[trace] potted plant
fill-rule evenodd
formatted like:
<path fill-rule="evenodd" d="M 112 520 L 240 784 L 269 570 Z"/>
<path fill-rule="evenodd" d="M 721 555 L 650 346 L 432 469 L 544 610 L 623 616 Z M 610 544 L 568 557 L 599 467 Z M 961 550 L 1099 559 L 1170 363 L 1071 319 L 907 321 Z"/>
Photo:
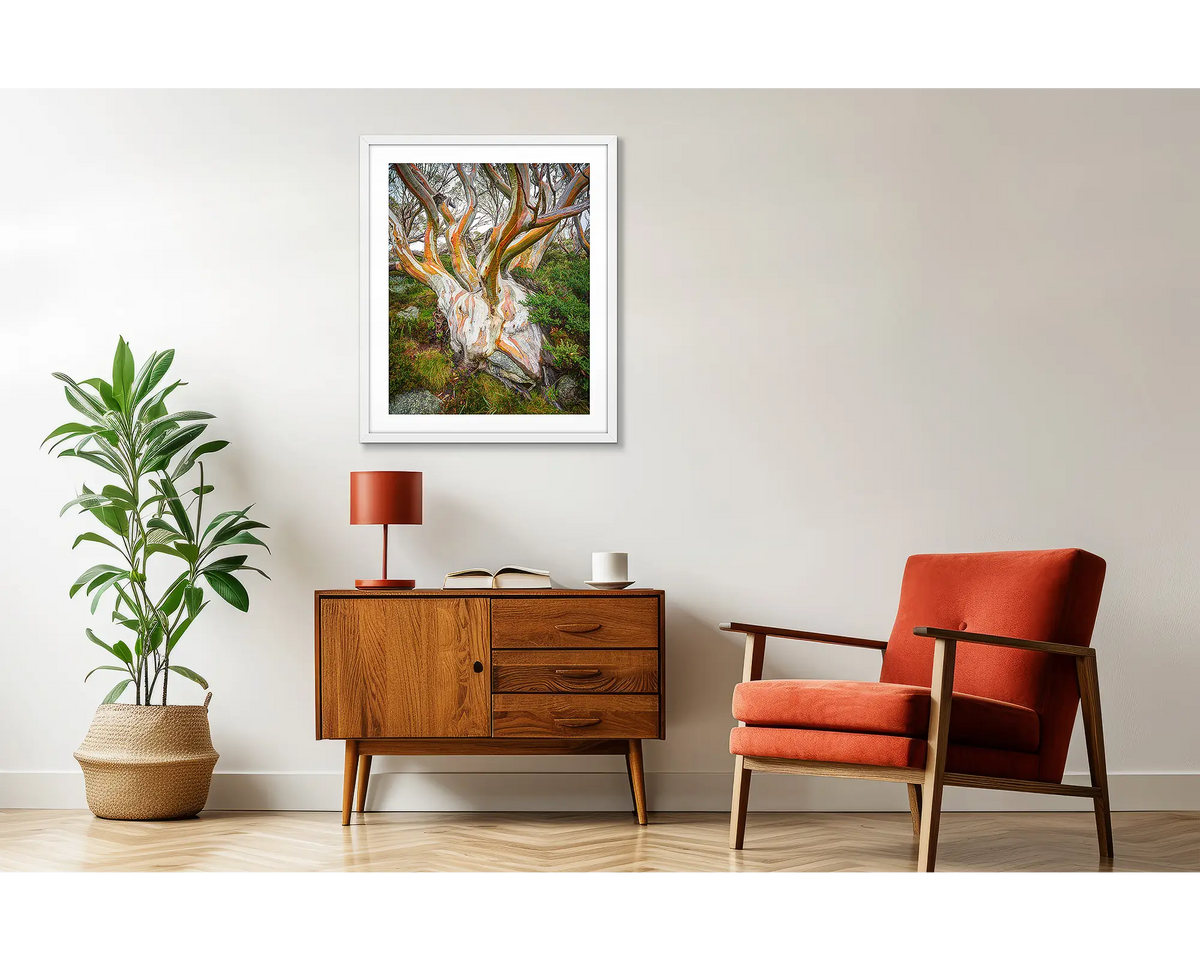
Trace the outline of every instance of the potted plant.
<path fill-rule="evenodd" d="M 96 816 L 114 819 L 164 819 L 195 815 L 206 802 L 217 755 L 212 746 L 207 715 L 210 692 L 202 706 L 168 705 L 168 678 L 173 675 L 209 688 L 203 676 L 175 661 L 177 645 L 207 605 L 206 589 L 241 611 L 248 610 L 249 596 L 236 571 L 264 572 L 246 564 L 248 555 L 229 555 L 232 547 L 267 547 L 252 531 L 267 526 L 248 517 L 250 508 L 218 512 L 205 524 L 205 508 L 215 487 L 205 481 L 204 459 L 227 446 L 227 440 L 200 440 L 211 414 L 195 410 L 167 412 L 166 400 L 183 382 L 160 386 L 173 361 L 174 350 L 152 354 L 138 370 L 127 342 L 119 337 L 110 382 L 98 377 L 79 382 L 60 372 L 53 375 L 65 383 L 66 400 L 84 419 L 61 425 L 46 438 L 58 455 L 88 461 L 115 478 L 95 492 L 85 484 L 59 515 L 74 507 L 98 520 L 104 530 L 79 534 L 73 546 L 92 541 L 113 550 L 116 562 L 93 565 L 76 579 L 68 593 L 89 596 L 93 615 L 105 597 L 112 601 L 113 632 L 125 638 L 104 640 L 88 627 L 86 636 L 115 659 L 87 673 L 116 672 L 124 676 L 105 696 L 75 757 L 84 770 L 88 805 Z M 133 703 L 117 702 L 130 693 Z"/>

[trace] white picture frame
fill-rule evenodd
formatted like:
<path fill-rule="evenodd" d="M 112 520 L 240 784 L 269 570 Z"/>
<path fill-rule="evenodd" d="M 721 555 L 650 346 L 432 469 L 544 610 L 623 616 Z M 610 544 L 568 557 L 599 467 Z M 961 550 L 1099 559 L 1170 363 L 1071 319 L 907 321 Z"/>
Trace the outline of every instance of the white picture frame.
<path fill-rule="evenodd" d="M 386 442 L 423 443 L 530 442 L 614 443 L 618 441 L 617 239 L 618 235 L 617 173 L 617 138 L 613 136 L 411 136 L 363 135 L 360 141 L 360 440 L 365 443 Z M 589 402 L 586 414 L 394 414 L 389 411 L 389 262 L 390 250 L 388 182 L 390 164 L 455 163 L 466 167 L 510 163 L 518 164 L 590 164 L 590 207 Z"/>

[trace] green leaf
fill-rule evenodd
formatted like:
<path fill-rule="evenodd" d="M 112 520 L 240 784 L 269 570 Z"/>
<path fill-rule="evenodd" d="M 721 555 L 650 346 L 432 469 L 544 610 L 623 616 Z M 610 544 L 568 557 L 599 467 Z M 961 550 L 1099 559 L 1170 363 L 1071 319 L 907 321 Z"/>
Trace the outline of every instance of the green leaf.
<path fill-rule="evenodd" d="M 181 574 L 164 596 L 158 605 L 158 609 L 168 616 L 174 613 L 182 602 L 184 591 L 188 584 L 185 574 Z"/>
<path fill-rule="evenodd" d="M 179 551 L 175 547 L 168 543 L 161 543 L 149 542 L 145 548 L 145 555 L 147 558 L 158 553 L 164 553 L 168 555 L 185 559 Z"/>
<path fill-rule="evenodd" d="M 262 547 L 270 553 L 270 548 L 261 540 L 249 532 L 243 531 L 221 542 L 223 546 L 238 545 L 257 545 Z"/>
<path fill-rule="evenodd" d="M 150 422 L 146 426 L 146 430 L 149 431 L 162 424 L 166 423 L 198 420 L 205 419 L 213 419 L 215 415 L 203 411 L 193 410 L 186 410 L 177 412 L 169 413 Z"/>
<path fill-rule="evenodd" d="M 164 400 L 179 386 L 186 385 L 184 381 L 176 381 L 147 400 L 139 413 L 138 419 L 142 424 L 147 423 L 163 416 L 166 412 Z"/>
<path fill-rule="evenodd" d="M 183 540 L 182 534 L 172 530 L 160 528 L 154 528 L 149 530 L 146 539 L 148 545 L 163 544 L 172 544 L 177 540 Z"/>
<path fill-rule="evenodd" d="M 149 651 L 157 650 L 162 643 L 163 635 L 163 629 L 160 621 L 156 621 L 151 630 L 148 642 Z"/>
<path fill-rule="evenodd" d="M 102 701 L 102 704 L 110 704 L 115 702 L 124 692 L 127 687 L 133 682 L 132 679 L 124 679 L 111 689 Z"/>
<path fill-rule="evenodd" d="M 125 537 L 129 533 L 128 517 L 125 511 L 113 506 L 104 506 L 102 507 L 87 507 L 89 511 L 107 527 L 115 532 L 121 537 Z"/>
<path fill-rule="evenodd" d="M 112 578 L 107 581 L 92 594 L 91 613 L 95 614 L 101 599 L 108 589 L 117 584 L 117 578 Z"/>
<path fill-rule="evenodd" d="M 122 476 L 121 468 L 113 461 L 104 455 L 92 451 L 82 450 L 77 447 L 73 449 L 65 449 L 58 454 L 59 457 L 76 457 L 97 464 L 107 471 Z"/>
<path fill-rule="evenodd" d="M 212 519 L 207 527 L 201 540 L 203 542 L 214 529 L 218 527 L 226 520 L 231 517 L 244 517 L 253 505 L 241 510 L 230 510 L 224 511 L 218 514 Z"/>
<path fill-rule="evenodd" d="M 103 544 L 114 549 L 121 549 L 106 538 L 94 532 L 89 531 L 79 535 L 71 546 L 74 550 L 82 541 L 95 542 Z"/>
<path fill-rule="evenodd" d="M 73 436 L 90 433 L 95 429 L 95 427 L 75 422 L 71 422 L 62 425 L 54 430 L 42 441 L 42 445 L 55 437 L 64 435 Z"/>
<path fill-rule="evenodd" d="M 114 671 L 126 673 L 127 669 L 124 667 L 109 665 L 103 665 L 93 668 L 85 677 L 85 684 L 95 672 L 102 671 Z"/>
<path fill-rule="evenodd" d="M 114 485 L 105 485 L 102 489 L 101 494 L 110 500 L 128 510 L 135 509 L 136 505 L 134 498 L 130 493 L 120 486 Z"/>
<path fill-rule="evenodd" d="M 97 421 L 102 422 L 103 411 L 91 406 L 90 402 L 86 403 L 77 398 L 72 392 L 70 386 L 64 389 L 66 398 L 69 404 L 80 413 Z"/>
<path fill-rule="evenodd" d="M 167 434 L 151 445 L 147 452 L 147 458 L 145 469 L 149 472 L 165 470 L 171 458 L 207 428 L 207 424 L 199 423 Z"/>
<path fill-rule="evenodd" d="M 133 656 L 128 646 L 122 641 L 117 641 L 112 648 L 114 654 L 120 659 L 126 663 L 132 665 L 134 660 Z"/>
<path fill-rule="evenodd" d="M 132 402 L 134 406 L 141 402 L 162 379 L 172 364 L 175 352 L 172 348 L 160 353 L 153 354 L 146 362 L 139 373 L 134 385 Z"/>
<path fill-rule="evenodd" d="M 206 569 L 216 571 L 227 572 L 236 569 L 249 558 L 246 556 L 231 556 L 218 559 L 207 565 Z"/>
<path fill-rule="evenodd" d="M 52 375 L 65 383 L 65 394 L 69 404 L 79 412 L 97 424 L 104 425 L 106 410 L 102 400 L 89 394 L 77 383 L 67 375 L 57 372 Z"/>
<path fill-rule="evenodd" d="M 88 491 L 65 504 L 60 511 L 60 517 L 63 515 L 73 506 L 79 505 L 86 510 L 90 510 L 96 507 L 105 507 L 110 505 L 107 499 L 98 494 Z"/>
<path fill-rule="evenodd" d="M 137 609 L 135 605 L 122 587 L 117 579 L 110 581 L 126 605 L 131 612 Z M 118 611 L 121 605 L 117 603 L 116 608 Z M 117 615 L 114 610 L 114 617 Z"/>
<path fill-rule="evenodd" d="M 248 611 L 249 601 L 248 593 L 242 584 L 234 577 L 228 573 L 205 571 L 203 575 L 218 595 L 227 602 L 236 608 L 244 612 Z"/>
<path fill-rule="evenodd" d="M 97 577 L 102 574 L 111 572 L 118 573 L 126 572 L 122 568 L 114 566 L 110 564 L 99 564 L 91 567 L 78 577 L 70 589 L 69 593 L 69 597 L 73 597 L 78 591 Z"/>
<path fill-rule="evenodd" d="M 127 570 L 114 573 L 106 573 L 102 574 L 91 581 L 87 588 L 87 594 L 90 595 L 97 589 L 109 581 L 127 575 Z"/>
<path fill-rule="evenodd" d="M 205 495 L 209 494 L 215 490 L 215 486 L 210 484 L 203 485 L 205 486 L 192 488 L 191 493 L 198 495 Z"/>
<path fill-rule="evenodd" d="M 189 617 L 194 618 L 199 611 L 203 595 L 203 589 L 197 586 L 188 586 L 184 592 L 184 597 Z"/>
<path fill-rule="evenodd" d="M 248 520 L 243 520 L 228 524 L 217 531 L 213 536 L 212 541 L 213 545 L 222 544 L 227 544 L 232 536 L 251 529 L 268 529 L 267 525 L 258 521 Z"/>
<path fill-rule="evenodd" d="M 195 564 L 199 557 L 199 548 L 194 544 L 180 541 L 176 543 L 175 548 L 183 558 L 187 560 L 190 564 Z"/>
<path fill-rule="evenodd" d="M 88 638 L 95 644 L 101 647 L 110 653 L 116 655 L 114 648 L 110 646 L 98 638 L 96 634 L 90 628 L 86 628 L 85 632 Z"/>
<path fill-rule="evenodd" d="M 191 522 L 174 486 L 168 478 L 162 477 L 162 489 L 167 498 L 166 502 L 183 536 L 190 542 L 194 541 L 195 537 Z"/>
<path fill-rule="evenodd" d="M 255 572 L 259 574 L 264 578 L 270 580 L 269 575 L 259 568 L 247 565 L 242 565 L 236 568 L 238 570 L 245 570 Z"/>
<path fill-rule="evenodd" d="M 93 387 L 97 391 L 108 410 L 116 413 L 120 413 L 120 406 L 113 394 L 112 388 L 107 382 L 100 378 L 92 378 L 88 380 L 81 381 L 81 385 L 88 385 Z"/>
<path fill-rule="evenodd" d="M 219 451 L 228 445 L 229 441 L 223 440 L 212 440 L 198 445 L 189 452 L 180 462 L 175 472 L 176 479 L 185 475 L 192 467 L 199 458 L 208 454 Z"/>
<path fill-rule="evenodd" d="M 187 668 L 173 664 L 169 664 L 168 669 L 198 684 L 204 689 L 208 689 L 208 683 L 202 676 Z"/>
<path fill-rule="evenodd" d="M 132 352 L 122 337 L 119 337 L 118 343 L 114 356 L 112 374 L 112 389 L 113 397 L 119 405 L 121 410 L 127 412 L 131 409 L 131 395 L 135 374 L 135 365 Z"/>

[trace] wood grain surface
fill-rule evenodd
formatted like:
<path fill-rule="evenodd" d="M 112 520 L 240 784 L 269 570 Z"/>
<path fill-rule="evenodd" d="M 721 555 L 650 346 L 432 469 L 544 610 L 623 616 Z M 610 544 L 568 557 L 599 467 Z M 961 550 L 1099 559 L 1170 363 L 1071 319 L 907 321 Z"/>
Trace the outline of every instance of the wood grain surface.
<path fill-rule="evenodd" d="M 493 697 L 493 736 L 510 737 L 653 738 L 657 736 L 659 724 L 658 698 L 652 695 L 532 694 L 498 694 Z"/>
<path fill-rule="evenodd" d="M 358 740 L 360 756 L 449 756 L 472 755 L 522 756 L 533 755 L 624 755 L 628 753 L 628 739 L 527 739 L 487 737 L 479 738 L 372 739 Z"/>
<path fill-rule="evenodd" d="M 580 597 L 584 598 L 611 597 L 618 598 L 661 597 L 665 595 L 663 590 L 631 588 L 610 590 L 557 588 L 549 589 L 507 589 L 485 588 L 460 589 L 426 588 L 398 590 L 372 589 L 367 593 L 360 589 L 324 589 L 315 591 L 317 597 L 355 597 L 438 598 L 477 597 L 494 599 L 508 597 Z"/>
<path fill-rule="evenodd" d="M 383 737 L 486 737 L 490 734 L 489 673 L 490 652 L 487 640 L 487 600 L 473 598 L 421 599 L 381 598 L 325 598 L 320 599 L 320 635 L 322 736 L 333 739 Z M 477 661 L 483 665 L 480 673 L 473 669 Z"/>
<path fill-rule="evenodd" d="M 494 599 L 492 603 L 492 648 L 653 648 L 658 646 L 658 599 L 654 597 L 592 597 L 586 596 L 513 598 Z"/>
<path fill-rule="evenodd" d="M 732 854 L 728 849 L 728 814 L 650 812 L 650 829 L 639 828 L 628 812 L 537 813 L 355 813 L 350 829 L 340 828 L 328 812 L 230 812 L 206 809 L 198 818 L 151 823 L 96 819 L 88 810 L 0 810 L 0 871 L 130 871 L 229 872 L 258 871 L 499 872 L 526 871 L 561 875 L 564 871 L 639 872 L 913 871 L 917 855 L 908 813 L 751 813 L 746 850 Z M 1114 813 L 1118 856 L 1110 860 L 1098 857 L 1093 817 L 1091 812 L 949 813 L 942 816 L 939 871 L 1057 872 L 1200 871 L 1200 813 Z M 1186 878 L 1159 878 L 1158 885 L 1187 886 Z M 580 913 L 581 929 L 597 922 Z M 582 951 L 560 946 L 565 956 Z M 911 878 L 904 888 L 917 890 Z"/>
<path fill-rule="evenodd" d="M 496 650 L 492 657 L 492 693 L 655 693 L 658 689 L 658 656 L 655 650 Z"/>

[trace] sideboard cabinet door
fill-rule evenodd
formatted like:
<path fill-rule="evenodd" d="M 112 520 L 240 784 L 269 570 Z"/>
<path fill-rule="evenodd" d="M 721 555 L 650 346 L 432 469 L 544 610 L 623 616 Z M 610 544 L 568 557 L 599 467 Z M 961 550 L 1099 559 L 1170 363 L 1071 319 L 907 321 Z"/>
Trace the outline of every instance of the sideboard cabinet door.
<path fill-rule="evenodd" d="M 488 601 L 476 598 L 447 599 L 355 598 L 323 598 L 320 602 L 321 732 L 327 739 L 454 737 L 486 737 L 490 735 Z"/>

